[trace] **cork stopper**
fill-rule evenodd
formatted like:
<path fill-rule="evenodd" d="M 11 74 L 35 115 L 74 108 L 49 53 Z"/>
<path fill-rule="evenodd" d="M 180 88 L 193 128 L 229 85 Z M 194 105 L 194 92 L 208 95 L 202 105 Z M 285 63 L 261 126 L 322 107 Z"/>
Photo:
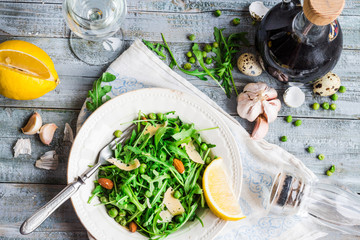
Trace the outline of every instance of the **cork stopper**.
<path fill-rule="evenodd" d="M 343 9 L 345 4 L 345 0 L 304 0 L 303 9 L 305 15 L 307 19 L 311 22 L 316 25 L 322 26 L 327 25 L 334 21 L 341 13 Z"/>

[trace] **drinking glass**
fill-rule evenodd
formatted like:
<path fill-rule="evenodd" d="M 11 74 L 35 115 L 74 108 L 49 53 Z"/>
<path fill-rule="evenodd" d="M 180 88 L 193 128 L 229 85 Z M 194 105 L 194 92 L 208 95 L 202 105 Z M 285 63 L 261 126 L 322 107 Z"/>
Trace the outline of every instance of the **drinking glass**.
<path fill-rule="evenodd" d="M 63 5 L 63 13 L 67 24 L 71 30 L 70 43 L 71 49 L 76 56 L 81 60 L 91 65 L 102 65 L 110 62 L 117 58 L 121 52 L 123 44 L 123 35 L 120 26 L 125 19 L 126 11 L 126 0 L 64 0 Z"/>

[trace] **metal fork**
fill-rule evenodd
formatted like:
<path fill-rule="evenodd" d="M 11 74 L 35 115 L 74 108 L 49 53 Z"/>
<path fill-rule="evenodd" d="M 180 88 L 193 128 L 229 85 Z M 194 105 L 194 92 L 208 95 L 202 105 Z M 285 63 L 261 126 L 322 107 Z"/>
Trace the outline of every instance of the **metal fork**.
<path fill-rule="evenodd" d="M 69 184 L 59 193 L 51 200 L 37 211 L 22 224 L 20 229 L 20 233 L 24 235 L 29 234 L 35 230 L 39 226 L 59 207 L 75 193 L 76 193 L 79 188 L 84 185 L 86 180 L 90 178 L 97 170 L 100 166 L 106 162 L 106 160 L 113 156 L 113 150 L 115 150 L 117 144 L 122 142 L 130 136 L 132 131 L 137 125 L 131 125 L 123 131 L 122 136 L 113 140 L 100 151 L 97 164 L 92 167 L 79 176 L 75 182 Z"/>

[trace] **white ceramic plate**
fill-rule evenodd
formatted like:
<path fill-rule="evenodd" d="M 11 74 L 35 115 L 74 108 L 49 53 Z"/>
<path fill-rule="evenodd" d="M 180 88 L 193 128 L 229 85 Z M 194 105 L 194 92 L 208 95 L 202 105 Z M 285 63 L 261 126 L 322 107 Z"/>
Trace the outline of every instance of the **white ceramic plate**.
<path fill-rule="evenodd" d="M 119 129 L 124 129 L 128 126 L 119 124 L 135 120 L 140 109 L 143 113 L 175 111 L 182 121 L 195 124 L 195 129 L 202 129 L 214 127 L 219 127 L 218 129 L 201 132 L 202 139 L 217 146 L 211 150 L 213 154 L 223 158 L 235 193 L 238 199 L 241 191 L 242 175 L 241 160 L 237 146 L 233 137 L 226 125 L 211 106 L 198 97 L 174 90 L 155 88 L 147 88 L 123 94 L 107 102 L 94 112 L 85 122 L 78 133 L 72 147 L 69 158 L 67 176 L 68 182 L 72 182 L 87 169 L 89 165 L 95 164 L 99 151 L 112 140 L 114 130 Z M 138 233 L 132 234 L 109 217 L 104 206 L 93 206 L 100 202 L 96 197 L 89 205 L 87 201 L 94 187 L 93 181 L 96 177 L 96 173 L 88 181 L 71 199 L 77 215 L 88 232 L 98 240 L 107 239 L 147 239 Z M 169 235 L 167 239 L 188 240 L 186 239 L 207 240 L 212 239 L 227 223 L 213 215 L 209 210 L 198 212 L 204 223 L 204 227 L 196 220 L 186 225 L 177 232 Z"/>

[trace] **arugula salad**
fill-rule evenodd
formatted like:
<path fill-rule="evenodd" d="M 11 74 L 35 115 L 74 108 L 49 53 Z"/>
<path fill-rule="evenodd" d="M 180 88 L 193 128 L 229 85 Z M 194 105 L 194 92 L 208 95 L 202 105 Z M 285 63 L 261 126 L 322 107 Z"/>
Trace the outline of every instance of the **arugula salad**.
<path fill-rule="evenodd" d="M 99 197 L 100 205 L 105 205 L 108 215 L 121 225 L 128 227 L 131 232 L 137 231 L 150 239 L 163 239 L 183 226 L 190 221 L 199 221 L 203 225 L 202 221 L 197 214 L 197 209 L 207 207 L 204 196 L 201 180 L 205 168 L 215 157 L 211 156 L 211 150 L 215 145 L 204 142 L 200 135 L 200 131 L 215 129 L 215 128 L 196 130 L 194 124 L 185 123 L 178 117 L 173 116 L 174 112 L 145 114 L 140 111 L 137 119 L 131 122 L 136 126 L 127 140 L 122 143 L 118 143 L 114 153 L 114 157 L 107 161 L 111 164 L 101 166 L 98 173 L 98 178 L 95 182 L 95 187 L 89 199 L 88 204 L 95 197 Z M 118 130 L 115 134 L 119 135 Z"/>

